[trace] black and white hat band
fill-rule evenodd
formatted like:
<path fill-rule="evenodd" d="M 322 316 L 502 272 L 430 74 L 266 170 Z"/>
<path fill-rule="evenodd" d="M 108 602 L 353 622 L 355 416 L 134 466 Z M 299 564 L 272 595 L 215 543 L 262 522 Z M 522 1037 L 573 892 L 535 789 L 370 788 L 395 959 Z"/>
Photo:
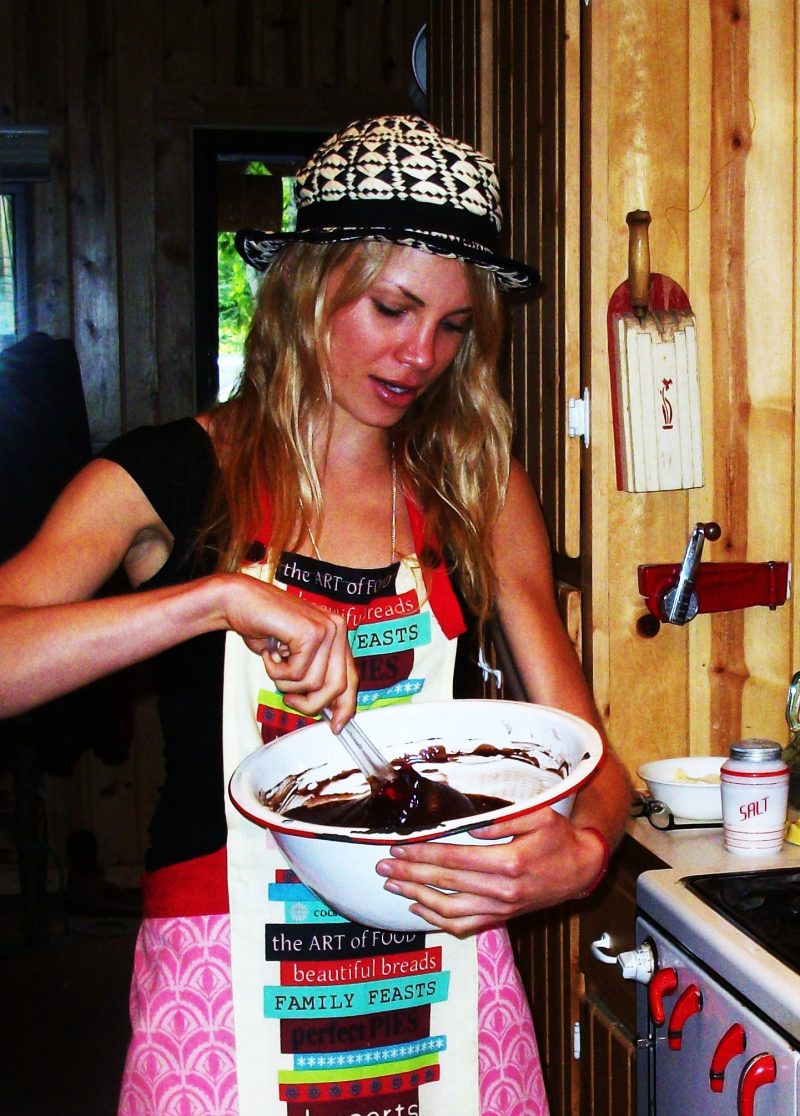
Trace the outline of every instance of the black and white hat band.
<path fill-rule="evenodd" d="M 354 122 L 325 142 L 296 177 L 297 227 L 293 233 L 247 229 L 237 233 L 236 247 L 247 262 L 263 271 L 282 247 L 295 241 L 332 242 L 362 239 L 382 239 L 463 260 L 494 272 L 500 285 L 508 289 L 526 289 L 540 282 L 536 269 L 498 254 L 497 245 L 502 220 L 497 175 L 492 161 L 462 142 L 444 137 L 431 123 L 419 117 L 389 116 Z"/>

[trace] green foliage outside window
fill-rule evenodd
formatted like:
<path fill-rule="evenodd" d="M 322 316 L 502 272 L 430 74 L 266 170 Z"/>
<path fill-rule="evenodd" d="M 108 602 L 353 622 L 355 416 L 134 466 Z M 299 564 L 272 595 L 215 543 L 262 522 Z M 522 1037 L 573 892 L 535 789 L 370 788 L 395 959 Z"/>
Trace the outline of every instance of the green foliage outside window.
<path fill-rule="evenodd" d="M 251 317 L 260 274 L 246 265 L 234 248 L 234 232 L 223 232 L 218 234 L 218 287 L 219 353 L 241 353 Z M 293 188 L 294 178 L 283 177 L 282 182 L 282 230 L 289 231 L 295 228 L 296 214 Z M 245 174 L 270 174 L 268 168 L 262 163 L 249 163 Z"/>

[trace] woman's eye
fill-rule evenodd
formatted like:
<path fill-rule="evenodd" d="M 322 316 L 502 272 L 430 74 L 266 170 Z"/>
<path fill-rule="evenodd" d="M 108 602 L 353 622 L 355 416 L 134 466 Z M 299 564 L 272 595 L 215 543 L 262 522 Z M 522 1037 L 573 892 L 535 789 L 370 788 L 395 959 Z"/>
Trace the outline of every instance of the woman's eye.
<path fill-rule="evenodd" d="M 404 312 L 404 308 L 396 308 L 388 305 L 377 300 L 374 300 L 374 304 L 378 312 L 384 316 L 392 318 L 399 318 Z"/>
<path fill-rule="evenodd" d="M 445 331 L 464 335 L 469 331 L 471 325 L 470 321 L 459 322 L 446 320 L 442 323 L 442 327 Z"/>

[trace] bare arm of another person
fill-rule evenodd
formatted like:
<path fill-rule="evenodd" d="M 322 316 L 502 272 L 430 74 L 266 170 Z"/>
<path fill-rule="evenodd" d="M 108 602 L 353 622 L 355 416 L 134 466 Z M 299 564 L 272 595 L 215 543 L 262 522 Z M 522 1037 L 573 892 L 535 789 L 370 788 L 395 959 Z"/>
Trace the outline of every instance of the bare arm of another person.
<path fill-rule="evenodd" d="M 116 463 L 99 459 L 87 466 L 63 492 L 34 541 L 0 568 L 0 716 L 12 716 L 197 635 L 214 630 L 233 630 L 241 634 L 250 648 L 263 656 L 266 669 L 298 712 L 313 713 L 330 704 L 337 730 L 353 713 L 355 702 L 356 678 L 344 624 L 337 618 L 245 574 L 215 574 L 174 587 L 93 599 L 117 567 L 124 566 L 133 586 L 148 580 L 164 563 L 172 546 L 171 535 L 135 481 Z M 285 657 L 270 652 L 270 638 L 277 638 L 289 651 Z"/>
<path fill-rule="evenodd" d="M 627 774 L 606 741 L 607 754 L 596 776 L 579 792 L 570 820 L 548 808 L 475 832 L 488 839 L 512 836 L 512 842 L 481 847 L 438 844 L 403 845 L 392 848 L 393 860 L 382 862 L 379 871 L 390 877 L 386 885 L 414 902 L 413 910 L 441 928 L 462 937 L 531 910 L 548 907 L 583 894 L 598 877 L 606 854 L 602 842 L 591 829 L 598 830 L 613 849 L 622 835 L 630 804 L 630 788 Z M 549 543 L 538 501 L 524 470 L 514 464 L 507 500 L 496 530 L 495 543 L 500 583 L 498 605 L 500 621 L 530 700 L 568 711 L 591 723 L 604 735 L 600 719 L 576 654 L 561 621 L 554 594 Z"/>

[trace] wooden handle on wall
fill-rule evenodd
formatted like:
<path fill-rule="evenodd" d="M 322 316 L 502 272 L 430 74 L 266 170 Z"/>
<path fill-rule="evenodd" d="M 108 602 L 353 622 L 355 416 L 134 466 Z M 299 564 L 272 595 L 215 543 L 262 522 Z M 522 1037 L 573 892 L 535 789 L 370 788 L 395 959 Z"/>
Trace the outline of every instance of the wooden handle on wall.
<path fill-rule="evenodd" d="M 650 259 L 648 230 L 651 220 L 649 211 L 636 210 L 628 213 L 626 219 L 629 229 L 628 279 L 632 309 L 641 320 L 648 313 L 650 277 Z"/>

